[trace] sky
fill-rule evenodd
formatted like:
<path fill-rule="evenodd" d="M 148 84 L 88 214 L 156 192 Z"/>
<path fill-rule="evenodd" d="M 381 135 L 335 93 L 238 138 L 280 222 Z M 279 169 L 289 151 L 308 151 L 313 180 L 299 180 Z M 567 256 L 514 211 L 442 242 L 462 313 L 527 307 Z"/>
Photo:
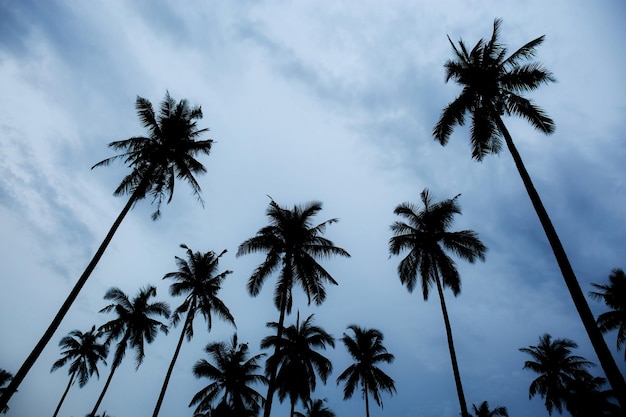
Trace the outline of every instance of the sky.
<path fill-rule="evenodd" d="M 626 57 L 624 53 L 626 5 L 621 1 L 366 1 L 82 1 L 0 0 L 0 265 L 0 367 L 15 373 L 52 319 L 127 199 L 111 195 L 128 170 L 123 164 L 90 170 L 93 164 L 112 155 L 108 142 L 145 134 L 133 108 L 137 95 L 158 104 L 166 93 L 202 107 L 204 117 L 199 124 L 215 142 L 210 156 L 201 158 L 208 172 L 199 178 L 205 206 L 198 204 L 185 184 L 177 184 L 173 200 L 155 223 L 149 201 L 141 202 L 130 212 L 65 320 L 11 401 L 8 416 L 23 417 L 52 414 L 68 381 L 67 367 L 50 374 L 52 363 L 60 357 L 59 340 L 73 329 L 85 331 L 114 317 L 97 312 L 108 303 L 102 296 L 113 285 L 132 296 L 144 285 L 156 285 L 158 298 L 175 308 L 183 300 L 170 297 L 164 274 L 176 270 L 175 256 L 184 256 L 183 242 L 195 251 L 229 251 L 220 259 L 221 270 L 231 269 L 220 295 L 235 317 L 237 329 L 217 319 L 208 334 L 198 318 L 195 338 L 183 346 L 160 414 L 165 417 L 192 416 L 189 400 L 210 381 L 196 379 L 190 371 L 208 343 L 228 340 L 236 330 L 253 354 L 262 353 L 258 342 L 269 333 L 264 323 L 278 320 L 271 277 L 257 297 L 249 297 L 244 284 L 264 255 L 235 256 L 238 245 L 268 223 L 264 213 L 271 198 L 286 208 L 316 200 L 324 203 L 316 222 L 339 218 L 324 234 L 352 257 L 320 261 L 340 284 L 330 288 L 322 306 L 308 306 L 301 290 L 295 289 L 294 314 L 309 315 L 338 340 L 335 348 L 326 352 L 335 367 L 327 385 L 319 384 L 313 398 L 325 398 L 338 417 L 364 415 L 364 402 L 358 394 L 345 402 L 336 378 L 351 362 L 339 339 L 350 324 L 380 329 L 395 362 L 382 368 L 396 381 L 397 395 L 383 395 L 384 409 L 372 405 L 371 416 L 450 417 L 460 414 L 440 307 L 434 293 L 426 303 L 419 292 L 408 293 L 395 273 L 400 257 L 389 257 L 388 243 L 394 208 L 404 201 L 419 203 L 420 192 L 427 187 L 438 201 L 460 194 L 461 213 L 452 227 L 475 230 L 489 250 L 484 263 L 457 262 L 463 288 L 458 298 L 445 292 L 467 404 L 506 406 L 511 417 L 548 416 L 540 397 L 528 399 L 528 387 L 535 375 L 522 367 L 527 357 L 518 348 L 537 344 L 540 334 L 572 339 L 580 346 L 574 353 L 598 362 L 568 293 L 546 239 L 507 150 L 478 162 L 471 160 L 467 128 L 457 128 L 444 148 L 430 136 L 441 111 L 460 91 L 457 85 L 445 83 L 443 63 L 453 55 L 447 37 L 470 45 L 491 35 L 494 18 L 503 18 L 501 39 L 512 50 L 539 36 L 547 36 L 536 56 L 558 80 L 528 95 L 556 121 L 556 132 L 547 138 L 519 119 L 505 120 L 564 245 L 585 294 L 593 282 L 605 283 L 612 268 L 626 267 L 625 97 Z M 146 347 L 146 359 L 136 372 L 129 353 L 116 374 L 100 409 L 115 417 L 149 415 L 153 409 L 181 328 L 175 328 Z M 59 416 L 82 416 L 91 411 L 109 371 L 101 366 L 100 379 L 92 378 L 84 388 L 72 387 Z M 626 372 L 623 352 L 616 352 L 614 332 L 605 337 L 622 371 Z M 274 416 L 288 415 L 288 405 L 275 403 Z M 599 301 L 588 301 L 595 315 L 605 311 Z"/>

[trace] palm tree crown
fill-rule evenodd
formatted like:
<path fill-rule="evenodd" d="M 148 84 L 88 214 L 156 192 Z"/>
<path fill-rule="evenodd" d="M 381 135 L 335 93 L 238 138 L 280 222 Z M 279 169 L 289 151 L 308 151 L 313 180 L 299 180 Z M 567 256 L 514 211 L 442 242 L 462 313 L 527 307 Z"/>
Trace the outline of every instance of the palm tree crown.
<path fill-rule="evenodd" d="M 591 296 L 604 302 L 611 310 L 599 315 L 597 321 L 600 330 L 604 333 L 617 329 L 618 330 L 617 339 L 617 348 L 621 349 L 626 342 L 626 275 L 622 269 L 614 268 L 609 276 L 609 284 L 591 284 L 600 291 L 590 292 Z M 626 359 L 626 349 L 625 351 L 625 361 Z"/>
<path fill-rule="evenodd" d="M 0 368 L 0 394 L 3 394 L 5 390 L 5 386 L 12 378 L 12 374 L 4 369 Z M 4 413 L 8 412 L 9 408 L 9 407 L 5 405 L 4 407 L 0 407 L 0 413 Z"/>
<path fill-rule="evenodd" d="M 296 417 L 335 417 L 336 414 L 329 408 L 325 405 L 326 399 L 314 399 L 316 400 L 310 399 L 306 402 L 304 406 L 306 411 L 306 415 L 300 412 L 295 412 L 294 415 Z"/>
<path fill-rule="evenodd" d="M 508 417 L 508 412 L 506 407 L 499 406 L 494 408 L 495 409 L 490 409 L 487 401 L 483 401 L 478 408 L 474 403 L 472 406 L 474 413 L 474 417 Z"/>

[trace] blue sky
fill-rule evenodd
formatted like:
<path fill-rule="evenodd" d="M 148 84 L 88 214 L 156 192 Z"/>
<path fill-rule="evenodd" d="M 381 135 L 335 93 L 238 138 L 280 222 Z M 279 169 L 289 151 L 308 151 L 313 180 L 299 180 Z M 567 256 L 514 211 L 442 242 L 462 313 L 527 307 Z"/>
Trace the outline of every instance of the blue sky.
<path fill-rule="evenodd" d="M 593 282 L 604 282 L 612 268 L 625 266 L 625 109 L 624 4 L 620 1 L 472 1 L 254 2 L 42 1 L 0 2 L 0 261 L 3 267 L 0 301 L 0 367 L 15 372 L 47 326 L 126 200 L 111 195 L 127 169 L 118 165 L 90 171 L 92 164 L 112 155 L 105 144 L 144 133 L 133 109 L 137 94 L 158 104 L 168 89 L 172 96 L 202 106 L 205 126 L 216 143 L 210 156 L 202 160 L 209 172 L 199 178 L 206 206 L 199 206 L 183 183 L 176 187 L 174 199 L 157 222 L 150 221 L 151 207 L 143 201 L 130 213 L 63 324 L 11 402 L 10 416 L 51 415 L 67 382 L 66 369 L 48 372 L 59 355 L 58 341 L 72 329 L 85 330 L 111 319 L 100 312 L 106 290 L 115 285 L 131 295 L 147 283 L 157 285 L 159 298 L 177 306 L 161 276 L 175 269 L 174 256 L 182 256 L 181 243 L 201 251 L 229 249 L 220 266 L 233 270 L 221 294 L 236 319 L 239 338 L 260 354 L 259 341 L 268 333 L 264 323 L 277 320 L 270 280 L 256 299 L 247 295 L 244 283 L 263 256 L 235 257 L 238 245 L 266 224 L 267 194 L 286 207 L 317 199 L 325 205 L 317 220 L 341 219 L 327 229 L 327 237 L 351 253 L 352 258 L 323 261 L 340 285 L 329 289 L 326 303 L 313 307 L 297 292 L 301 315 L 315 313 L 315 320 L 338 339 L 351 323 L 383 330 L 387 347 L 397 360 L 385 370 L 396 380 L 397 396 L 384 398 L 384 409 L 372 408 L 372 416 L 457 416 L 459 411 L 438 299 L 407 293 L 394 271 L 400 258 L 389 258 L 388 246 L 394 206 L 405 201 L 419 202 L 419 194 L 426 186 L 439 200 L 459 194 L 463 215 L 456 219 L 456 229 L 474 229 L 489 249 L 485 264 L 458 264 L 463 282 L 460 297 L 446 294 L 467 402 L 506 406 L 511 417 L 548 415 L 539 397 L 528 401 L 528 386 L 535 375 L 522 369 L 525 357 L 517 348 L 535 344 L 543 332 L 577 341 L 580 355 L 597 362 L 510 156 L 506 153 L 472 162 L 465 128 L 456 130 L 445 148 L 430 136 L 442 108 L 459 93 L 457 85 L 444 83 L 443 63 L 452 55 L 446 35 L 471 45 L 490 34 L 494 18 L 503 17 L 502 40 L 513 49 L 545 33 L 546 37 L 537 57 L 559 80 L 530 95 L 555 121 L 558 130 L 547 138 L 517 119 L 505 120 L 558 231 L 585 293 Z M 145 361 L 136 373 L 129 359 L 118 370 L 101 408 L 116 417 L 151 413 L 180 329 L 176 328 L 147 347 Z M 162 408 L 161 416 L 193 415 L 187 403 L 208 381 L 196 380 L 189 371 L 207 343 L 228 339 L 235 330 L 219 320 L 207 335 L 198 320 L 195 340 L 184 345 Z M 315 392 L 340 416 L 364 414 L 359 396 L 345 402 L 334 380 L 350 361 L 340 342 L 329 354 L 335 368 L 328 385 Z M 102 378 L 70 391 L 60 415 L 84 416 L 94 405 L 109 369 L 101 368 Z M 623 352 L 615 353 L 615 334 L 605 337 L 624 372 Z M 595 314 L 604 311 L 600 303 L 589 301 Z M 272 414 L 287 415 L 286 403 Z"/>

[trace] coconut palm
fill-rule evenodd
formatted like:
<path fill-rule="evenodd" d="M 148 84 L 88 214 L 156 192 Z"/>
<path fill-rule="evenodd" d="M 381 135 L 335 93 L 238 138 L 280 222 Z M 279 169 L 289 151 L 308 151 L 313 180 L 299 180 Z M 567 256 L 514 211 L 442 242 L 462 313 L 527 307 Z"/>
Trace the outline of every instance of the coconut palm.
<path fill-rule="evenodd" d="M 59 346 L 62 346 L 62 357 L 55 362 L 52 367 L 51 372 L 55 371 L 66 364 L 71 361 L 68 371 L 70 378 L 66 388 L 52 417 L 57 417 L 59 411 L 70 388 L 77 379 L 80 388 L 84 387 L 90 378 L 94 373 L 99 379 L 99 374 L 97 366 L 99 361 L 106 363 L 106 358 L 108 354 L 108 346 L 98 341 L 101 335 L 96 329 L 94 324 L 89 332 L 82 332 L 78 330 L 73 330 L 66 336 L 61 339 Z"/>
<path fill-rule="evenodd" d="M 291 210 L 280 206 L 272 199 L 266 212 L 271 224 L 259 230 L 255 236 L 242 243 L 238 249 L 237 256 L 257 252 L 266 252 L 265 261 L 255 269 L 247 284 L 250 295 L 255 296 L 259 294 L 266 279 L 275 272 L 279 272 L 274 294 L 274 302 L 279 312 L 279 319 L 275 326 L 277 339 L 281 340 L 284 327 L 285 314 L 290 314 L 292 307 L 292 289 L 295 283 L 302 287 L 310 303 L 312 299 L 318 305 L 324 301 L 326 296 L 325 283 L 337 284 L 333 277 L 318 263 L 317 258 L 326 258 L 336 255 L 347 257 L 351 256 L 345 250 L 335 246 L 332 242 L 322 236 L 327 226 L 338 221 L 337 219 L 330 219 L 313 227 L 312 219 L 322 208 L 321 202 L 313 202 L 300 206 L 296 206 Z M 269 417 L 275 388 L 275 374 L 269 374 L 268 391 L 264 411 L 264 417 Z"/>
<path fill-rule="evenodd" d="M 614 398 L 613 393 L 609 390 L 602 389 L 606 383 L 606 379 L 601 377 L 595 377 L 589 374 L 580 378 L 569 381 L 567 385 L 567 395 L 564 402 L 567 409 L 573 417 L 616 417 L 622 415 L 619 407 L 610 400 Z"/>
<path fill-rule="evenodd" d="M 474 417 L 508 417 L 508 413 L 506 407 L 499 406 L 494 408 L 495 409 L 490 409 L 487 401 L 483 401 L 479 407 L 474 404 L 472 404 L 473 409 L 474 413 Z"/>
<path fill-rule="evenodd" d="M 332 363 L 315 349 L 324 349 L 328 346 L 334 347 L 334 338 L 320 327 L 313 324 L 313 313 L 300 323 L 298 312 L 296 324 L 285 328 L 281 337 L 274 335 L 267 336 L 261 342 L 261 347 L 265 349 L 275 347 L 275 353 L 269 357 L 266 363 L 266 375 L 276 375 L 276 382 L 279 399 L 281 403 L 288 395 L 291 403 L 290 416 L 294 416 L 296 402 L 300 399 L 304 405 L 310 398 L 310 394 L 315 390 L 317 375 L 325 383 L 332 370 Z M 277 328 L 279 323 L 272 322 L 267 324 L 269 328 Z"/>
<path fill-rule="evenodd" d="M 139 136 L 124 140 L 111 142 L 108 146 L 122 153 L 97 163 L 94 167 L 106 166 L 117 160 L 123 161 L 132 171 L 122 181 L 113 194 L 118 195 L 130 194 L 130 198 L 116 219 L 100 246 L 42 337 L 18 371 L 5 392 L 0 397 L 0 408 L 6 405 L 55 332 L 97 264 L 124 218 L 136 202 L 147 197 L 151 197 L 151 202 L 156 204 L 156 210 L 152 217 L 157 220 L 161 213 L 160 208 L 163 201 L 170 202 L 173 195 L 175 179 L 184 180 L 189 184 L 198 201 L 202 204 L 201 189 L 194 175 L 207 172 L 205 168 L 195 157 L 200 154 L 209 154 L 213 143 L 212 139 L 198 140 L 209 129 L 199 129 L 196 121 L 202 118 L 202 112 L 199 106 L 190 107 L 186 100 L 176 102 L 167 92 L 156 115 L 151 103 L 145 98 L 137 97 L 136 109 L 142 124 L 148 131 L 148 137 Z"/>
<path fill-rule="evenodd" d="M 259 363 L 264 354 L 260 354 L 250 357 L 248 343 L 239 344 L 236 332 L 232 337 L 230 346 L 223 342 L 216 342 L 208 344 L 205 349 L 213 363 L 203 359 L 199 360 L 193 367 L 194 376 L 209 378 L 212 382 L 194 395 L 189 406 L 197 405 L 193 415 L 198 415 L 209 412 L 211 416 L 234 415 L 245 417 L 250 416 L 256 416 L 264 400 L 261 394 L 256 391 L 251 385 L 267 382 L 264 375 L 255 373 L 262 367 Z M 214 409 L 212 406 L 217 400 L 217 404 Z"/>
<path fill-rule="evenodd" d="M 106 341 L 107 345 L 115 340 L 120 339 L 116 346 L 114 357 L 109 375 L 102 391 L 90 415 L 95 415 L 106 392 L 113 376 L 125 355 L 127 347 L 135 350 L 135 369 L 140 366 L 145 356 L 144 346 L 146 342 L 151 344 L 155 339 L 159 330 L 167 334 L 168 330 L 167 325 L 153 317 L 161 317 L 168 318 L 170 314 L 170 309 L 167 303 L 158 301 L 150 302 L 151 298 L 156 296 L 156 286 L 147 286 L 139 290 L 135 297 L 131 299 L 121 290 L 115 287 L 109 289 L 103 298 L 113 302 L 99 311 L 105 313 L 113 311 L 118 317 L 100 326 L 99 330 L 104 332 L 107 337 Z"/>
<path fill-rule="evenodd" d="M 441 305 L 453 370 L 462 417 L 469 417 L 457 362 L 450 323 L 444 298 L 443 287 L 449 287 L 456 297 L 460 292 L 460 277 L 453 260 L 445 251 L 451 252 L 459 257 L 472 263 L 477 259 L 483 260 L 487 249 L 473 230 L 464 230 L 456 232 L 449 231 L 455 214 L 462 214 L 457 201 L 458 195 L 454 198 L 435 203 L 427 188 L 421 192 L 422 207 L 406 202 L 397 206 L 394 213 L 406 219 L 406 222 L 396 221 L 390 226 L 394 235 L 389 242 L 391 255 L 399 255 L 405 251 L 409 252 L 401 261 L 397 269 L 401 281 L 410 293 L 416 288 L 418 271 L 421 278 L 421 286 L 424 300 L 428 299 L 430 289 L 434 284 L 437 289 Z"/>
<path fill-rule="evenodd" d="M 9 383 L 9 382 L 12 378 L 12 374 L 4 369 L 0 368 L 0 394 L 2 394 L 6 389 L 5 385 Z M 9 407 L 5 405 L 5 406 L 0 408 L 0 413 L 4 413 L 8 412 L 9 408 Z"/>
<path fill-rule="evenodd" d="M 461 39 L 457 47 L 450 39 L 455 57 L 445 63 L 446 81 L 453 80 L 462 86 L 462 92 L 456 99 L 445 107 L 433 131 L 434 138 L 443 145 L 447 143 L 455 125 L 464 125 L 466 113 L 472 114 L 470 137 L 473 159 L 480 161 L 487 155 L 501 151 L 503 138 L 509 150 L 552 249 L 574 303 L 602 366 L 614 390 L 620 393 L 622 407 L 626 409 L 626 384 L 599 330 L 555 229 L 536 190 L 502 118 L 504 115 L 521 117 L 542 133 L 551 134 L 555 128 L 553 120 L 539 107 L 522 95 L 555 80 L 552 74 L 538 62 L 527 62 L 536 54 L 536 49 L 544 40 L 544 35 L 532 40 L 507 57 L 507 50 L 499 40 L 501 20 L 496 18 L 490 41 L 481 40 L 469 51 Z"/>
<path fill-rule="evenodd" d="M 197 313 L 201 313 L 207 324 L 207 328 L 210 333 L 212 326 L 212 315 L 214 314 L 234 325 L 235 321 L 229 310 L 223 302 L 217 295 L 226 276 L 233 272 L 229 270 L 218 273 L 219 259 L 227 250 L 222 251 L 219 255 L 212 251 L 204 253 L 194 252 L 185 245 L 180 246 L 186 250 L 187 260 L 176 257 L 176 262 L 178 266 L 178 271 L 167 273 L 164 278 L 171 278 L 176 281 L 170 285 L 170 292 L 172 296 L 186 295 L 185 301 L 173 312 L 172 319 L 173 325 L 177 325 L 182 315 L 186 314 L 180 337 L 170 364 L 156 405 L 153 413 L 153 417 L 158 415 L 167 387 L 168 383 L 185 337 L 190 341 L 193 337 L 193 322 Z"/>
<path fill-rule="evenodd" d="M 306 414 L 299 412 L 295 412 L 294 415 L 296 417 L 335 417 L 335 413 L 325 405 L 326 399 L 316 399 L 314 400 L 309 398 L 306 402 L 304 406 L 306 411 Z"/>
<path fill-rule="evenodd" d="M 386 391 L 392 396 L 396 391 L 394 381 L 376 365 L 382 363 L 392 363 L 395 357 L 382 345 L 383 337 L 382 332 L 376 329 L 365 329 L 355 325 L 351 325 L 347 328 L 353 332 L 353 337 L 344 333 L 342 341 L 355 362 L 343 371 L 337 379 L 337 385 L 344 380 L 344 400 L 351 398 L 359 385 L 365 402 L 366 417 L 369 417 L 369 394 L 382 408 L 382 401 L 380 395 L 380 390 Z"/>
<path fill-rule="evenodd" d="M 612 330 L 618 330 L 617 337 L 617 346 L 618 350 L 622 348 L 626 342 L 626 275 L 622 269 L 614 268 L 609 276 L 609 284 L 590 284 L 601 291 L 590 292 L 589 294 L 596 299 L 601 300 L 612 310 L 598 315 L 597 324 L 602 332 L 606 333 Z M 626 361 L 626 348 L 624 353 Z"/>

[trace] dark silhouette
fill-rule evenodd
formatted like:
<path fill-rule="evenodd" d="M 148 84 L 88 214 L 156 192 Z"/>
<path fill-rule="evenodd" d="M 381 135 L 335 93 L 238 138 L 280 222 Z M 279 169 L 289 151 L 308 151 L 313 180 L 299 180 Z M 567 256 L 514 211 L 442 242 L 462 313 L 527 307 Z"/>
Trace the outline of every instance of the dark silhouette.
<path fill-rule="evenodd" d="M 171 310 L 166 302 L 149 302 L 152 297 L 156 296 L 156 287 L 148 286 L 141 289 L 135 297 L 131 299 L 118 288 L 114 287 L 108 290 L 104 298 L 113 302 L 99 311 L 106 313 L 114 311 L 117 317 L 101 326 L 99 330 L 105 332 L 107 345 L 113 341 L 122 338 L 117 344 L 109 376 L 101 393 L 90 415 L 95 416 L 115 372 L 125 355 L 127 347 L 135 350 L 135 366 L 137 370 L 145 357 L 144 342 L 151 343 L 155 340 L 159 330 L 167 334 L 168 330 L 167 325 L 153 318 L 154 316 L 168 318 Z"/>
<path fill-rule="evenodd" d="M 264 354 L 259 354 L 249 358 L 248 345 L 238 343 L 237 334 L 233 335 L 230 346 L 223 342 L 216 342 L 207 345 L 205 349 L 214 363 L 213 364 L 204 359 L 199 360 L 193 367 L 193 372 L 196 377 L 205 377 L 214 381 L 194 395 L 189 406 L 197 405 L 193 416 L 208 414 L 212 417 L 236 415 L 234 416 L 249 417 L 256 416 L 264 400 L 261 394 L 254 390 L 250 385 L 258 383 L 266 383 L 267 381 L 264 375 L 255 373 L 262 367 L 259 363 Z M 211 405 L 218 399 L 218 404 L 214 409 Z"/>
<path fill-rule="evenodd" d="M 483 401 L 479 407 L 474 404 L 472 404 L 474 415 L 474 417 L 508 417 L 508 413 L 506 407 L 498 406 L 491 410 L 487 401 Z"/>
<path fill-rule="evenodd" d="M 618 330 L 617 335 L 617 347 L 620 351 L 626 342 L 626 275 L 623 270 L 619 268 L 614 268 L 609 276 L 609 284 L 604 285 L 592 283 L 591 285 L 601 291 L 589 292 L 589 295 L 596 299 L 601 300 L 612 310 L 598 315 L 597 323 L 603 334 L 613 330 Z M 624 352 L 626 361 L 626 349 Z"/>
<path fill-rule="evenodd" d="M 626 384 L 598 328 L 559 238 L 508 131 L 502 119 L 503 115 L 521 116 L 536 129 L 548 135 L 554 131 L 554 122 L 543 110 L 521 95 L 555 80 L 552 74 L 537 62 L 524 62 L 534 56 L 536 48 L 543 42 L 544 36 L 532 40 L 507 57 L 507 49 L 498 41 L 501 19 L 495 19 L 492 38 L 488 41 L 481 40 L 469 51 L 461 40 L 458 49 L 450 39 L 455 58 L 446 62 L 446 81 L 453 80 L 463 87 L 461 94 L 443 110 L 441 117 L 433 130 L 433 135 L 442 145 L 446 144 L 454 127 L 464 124 L 466 112 L 472 115 L 471 137 L 472 157 L 480 162 L 486 155 L 500 152 L 503 137 L 509 150 L 550 244 L 571 296 L 606 375 L 615 391 L 620 393 L 619 398 L 622 407 L 626 409 Z"/>
<path fill-rule="evenodd" d="M 326 399 L 316 399 L 314 400 L 309 398 L 304 405 L 306 414 L 295 412 L 293 416 L 300 417 L 335 417 L 335 414 L 332 410 L 325 406 Z"/>
<path fill-rule="evenodd" d="M 105 166 L 116 160 L 121 160 L 133 171 L 123 179 L 115 192 L 116 196 L 130 194 L 130 198 L 118 216 L 98 249 L 44 334 L 17 373 L 5 391 L 0 396 L 0 410 L 5 406 L 50 340 L 99 261 L 123 219 L 136 202 L 149 196 L 157 206 L 153 219 L 160 217 L 160 206 L 163 201 L 170 202 L 173 195 L 175 179 L 184 180 L 191 186 L 193 193 L 202 204 L 201 189 L 193 175 L 206 172 L 205 167 L 195 159 L 196 154 L 209 154 L 214 140 L 198 140 L 209 129 L 197 129 L 196 121 L 202 118 L 201 107 L 190 107 L 186 100 L 182 100 L 177 103 L 167 92 L 159 110 L 159 115 L 155 114 L 150 101 L 137 96 L 136 105 L 137 113 L 143 125 L 149 132 L 148 137 L 134 137 L 124 140 L 111 142 L 108 146 L 122 153 L 97 163 L 94 167 Z"/>
<path fill-rule="evenodd" d="M 5 385 L 9 383 L 9 382 L 12 378 L 12 374 L 4 369 L 0 368 L 0 394 L 1 394 L 6 390 Z M 7 413 L 9 409 L 9 407 L 5 405 L 5 406 L 0 408 L 0 413 Z"/>
<path fill-rule="evenodd" d="M 365 329 L 355 325 L 351 325 L 347 328 L 352 331 L 354 335 L 350 336 L 344 333 L 342 341 L 355 362 L 343 371 L 337 379 L 337 384 L 344 381 L 344 400 L 351 398 L 358 385 L 365 401 L 366 417 L 369 417 L 369 394 L 375 400 L 378 406 L 382 407 L 383 405 L 380 395 L 380 390 L 387 391 L 391 396 L 396 392 L 394 380 L 381 370 L 376 364 L 381 363 L 392 363 L 395 357 L 381 344 L 384 338 L 382 332 L 376 329 Z"/>
<path fill-rule="evenodd" d="M 55 371 L 66 364 L 71 361 L 68 371 L 70 378 L 67 386 L 63 394 L 53 415 L 53 417 L 57 416 L 70 388 L 77 378 L 80 388 L 85 386 L 91 376 L 94 374 L 99 378 L 99 374 L 97 366 L 100 360 L 106 365 L 106 358 L 108 354 L 108 345 L 97 342 L 102 334 L 93 326 L 90 331 L 84 333 L 78 330 L 71 331 L 68 335 L 61 339 L 59 344 L 62 348 L 62 357 L 55 362 L 52 367 L 51 372 Z"/>
<path fill-rule="evenodd" d="M 399 221 L 392 223 L 391 228 L 394 235 L 389 242 L 391 255 L 399 255 L 405 251 L 410 251 L 401 261 L 397 270 L 401 281 L 411 293 L 416 286 L 418 271 L 421 278 L 421 284 L 424 300 L 428 299 L 429 291 L 432 285 L 436 286 L 441 304 L 448 344 L 462 417 L 469 417 L 462 386 L 443 290 L 444 286 L 449 287 L 456 297 L 460 292 L 460 277 L 453 261 L 445 251 L 451 252 L 472 263 L 477 259 L 483 260 L 487 249 L 472 230 L 452 232 L 448 230 L 452 224 L 454 215 L 462 213 L 456 200 L 459 196 L 436 203 L 433 202 L 428 189 L 424 189 L 421 194 L 423 209 L 408 202 L 397 205 L 394 213 L 406 219 L 407 223 Z"/>
<path fill-rule="evenodd" d="M 258 295 L 267 277 L 279 270 L 279 274 L 274 293 L 274 303 L 280 313 L 276 328 L 276 336 L 279 341 L 282 337 L 285 315 L 292 311 L 292 289 L 295 284 L 299 284 L 306 294 L 310 304 L 311 298 L 318 305 L 325 301 L 326 293 L 324 286 L 326 282 L 337 285 L 332 276 L 318 263 L 316 258 L 324 258 L 336 255 L 347 257 L 351 256 L 345 250 L 335 246 L 332 242 L 322 236 L 327 226 L 339 220 L 330 219 L 313 227 L 312 219 L 322 208 L 321 202 L 312 202 L 302 206 L 296 206 L 291 210 L 280 206 L 272 199 L 266 212 L 271 224 L 259 230 L 255 236 L 242 243 L 238 248 L 237 257 L 254 252 L 267 252 L 265 261 L 257 267 L 248 281 L 247 286 L 250 295 L 254 296 Z M 264 417 L 269 417 L 275 388 L 275 374 L 269 374 L 268 390 L 264 410 Z M 278 353 L 277 345 L 274 355 Z"/>
<path fill-rule="evenodd" d="M 212 251 L 204 253 L 194 252 L 185 245 L 180 245 L 187 252 L 187 260 L 176 257 L 176 262 L 180 270 L 166 274 L 164 278 L 171 278 L 176 281 L 170 285 L 170 292 L 172 296 L 186 295 L 185 301 L 173 312 L 172 319 L 172 325 L 177 325 L 182 315 L 186 313 L 179 340 L 169 367 L 153 413 L 153 417 L 158 415 L 167 387 L 168 383 L 185 337 L 190 341 L 193 337 L 193 322 L 197 313 L 201 313 L 207 323 L 207 328 L 210 333 L 212 326 L 212 313 L 234 325 L 235 321 L 229 310 L 223 302 L 217 295 L 226 276 L 233 272 L 228 270 L 218 274 L 219 259 L 227 250 L 222 251 L 219 255 Z"/>
<path fill-rule="evenodd" d="M 296 324 L 285 328 L 281 337 L 273 335 L 264 338 L 261 343 L 261 348 L 265 349 L 275 347 L 275 353 L 269 357 L 266 363 L 266 375 L 276 375 L 276 382 L 279 399 L 281 403 L 288 395 L 291 403 L 290 417 L 294 416 L 296 402 L 300 399 L 304 405 L 310 398 L 310 394 L 316 389 L 316 373 L 324 384 L 332 371 L 332 362 L 314 349 L 326 349 L 327 345 L 334 348 L 334 338 L 320 327 L 312 324 L 313 320 L 313 313 L 300 324 L 298 311 Z M 279 323 L 272 322 L 267 324 L 269 328 L 277 328 Z"/>

